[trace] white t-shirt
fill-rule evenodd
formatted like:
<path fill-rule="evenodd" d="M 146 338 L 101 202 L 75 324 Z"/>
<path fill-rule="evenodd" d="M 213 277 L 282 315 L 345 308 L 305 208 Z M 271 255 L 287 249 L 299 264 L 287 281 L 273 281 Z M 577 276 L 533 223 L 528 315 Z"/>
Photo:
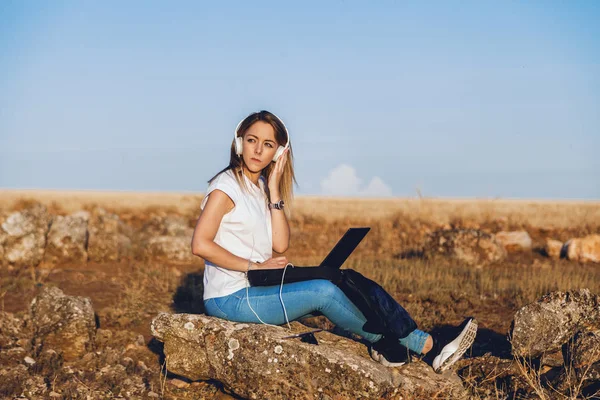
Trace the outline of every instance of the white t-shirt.
<path fill-rule="evenodd" d="M 217 189 L 222 191 L 229 196 L 234 203 L 234 208 L 224 216 L 215 237 L 214 242 L 236 256 L 256 262 L 262 262 L 272 257 L 272 237 L 271 216 L 268 206 L 267 197 L 264 190 L 265 185 L 263 178 L 259 179 L 259 188 L 243 174 L 247 184 L 248 190 L 241 188 L 231 169 L 219 174 L 211 183 L 201 204 L 201 209 L 203 209 L 211 192 Z M 223 268 L 206 260 L 204 274 L 204 299 L 226 296 L 247 286 L 246 273 Z"/>

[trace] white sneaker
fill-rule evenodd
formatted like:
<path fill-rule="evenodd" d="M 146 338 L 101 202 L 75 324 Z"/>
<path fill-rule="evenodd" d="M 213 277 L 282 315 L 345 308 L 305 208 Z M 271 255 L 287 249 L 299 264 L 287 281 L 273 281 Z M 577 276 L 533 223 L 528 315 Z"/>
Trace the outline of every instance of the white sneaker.
<path fill-rule="evenodd" d="M 476 334 L 478 325 L 475 319 L 471 318 L 462 331 L 456 338 L 442 349 L 439 355 L 435 357 L 432 364 L 433 368 L 436 373 L 441 373 L 446 370 L 457 361 L 459 360 L 466 351 L 473 344 Z"/>

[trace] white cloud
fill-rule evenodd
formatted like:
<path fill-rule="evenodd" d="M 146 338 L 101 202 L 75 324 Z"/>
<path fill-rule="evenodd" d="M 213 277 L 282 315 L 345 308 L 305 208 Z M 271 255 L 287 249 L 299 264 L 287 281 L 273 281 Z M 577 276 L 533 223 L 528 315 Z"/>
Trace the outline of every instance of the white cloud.
<path fill-rule="evenodd" d="M 380 177 L 373 177 L 366 187 L 361 188 L 362 180 L 358 177 L 354 168 L 346 164 L 341 164 L 329 172 L 328 176 L 321 181 L 321 190 L 323 194 L 334 196 L 348 196 L 371 197 L 387 197 L 392 196 L 392 190 Z"/>
<path fill-rule="evenodd" d="M 359 191 L 359 187 L 362 181 L 361 179 L 356 176 L 355 168 L 345 164 L 341 164 L 329 172 L 328 176 L 321 181 L 322 194 L 337 196 L 351 196 L 358 195 Z"/>
<path fill-rule="evenodd" d="M 377 177 L 373 177 L 367 186 L 367 187 L 362 190 L 361 193 L 362 196 L 375 197 L 392 197 L 392 190 L 381 178 Z"/>

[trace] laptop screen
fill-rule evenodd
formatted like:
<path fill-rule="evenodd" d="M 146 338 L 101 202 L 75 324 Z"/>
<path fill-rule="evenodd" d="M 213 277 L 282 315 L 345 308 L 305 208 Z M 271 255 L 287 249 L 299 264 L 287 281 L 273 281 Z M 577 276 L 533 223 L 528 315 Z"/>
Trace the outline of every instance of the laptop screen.
<path fill-rule="evenodd" d="M 370 230 L 369 226 L 359 228 L 349 228 L 342 238 L 338 241 L 334 248 L 330 252 L 321 263 L 320 266 L 324 266 L 330 268 L 340 268 L 342 265 Z"/>

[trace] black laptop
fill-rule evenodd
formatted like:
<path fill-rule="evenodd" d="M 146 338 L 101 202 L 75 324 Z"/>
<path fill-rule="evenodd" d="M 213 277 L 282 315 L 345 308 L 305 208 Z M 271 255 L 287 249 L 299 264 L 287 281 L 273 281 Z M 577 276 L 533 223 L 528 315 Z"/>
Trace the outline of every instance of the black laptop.
<path fill-rule="evenodd" d="M 340 269 L 343 264 L 370 230 L 369 226 L 359 228 L 350 228 L 347 231 L 321 263 L 318 267 L 288 267 L 285 271 L 285 283 L 295 282 L 313 279 L 326 279 L 336 283 L 340 276 Z M 251 286 L 268 286 L 281 284 L 284 269 L 261 270 L 249 270 L 248 277 Z"/>

